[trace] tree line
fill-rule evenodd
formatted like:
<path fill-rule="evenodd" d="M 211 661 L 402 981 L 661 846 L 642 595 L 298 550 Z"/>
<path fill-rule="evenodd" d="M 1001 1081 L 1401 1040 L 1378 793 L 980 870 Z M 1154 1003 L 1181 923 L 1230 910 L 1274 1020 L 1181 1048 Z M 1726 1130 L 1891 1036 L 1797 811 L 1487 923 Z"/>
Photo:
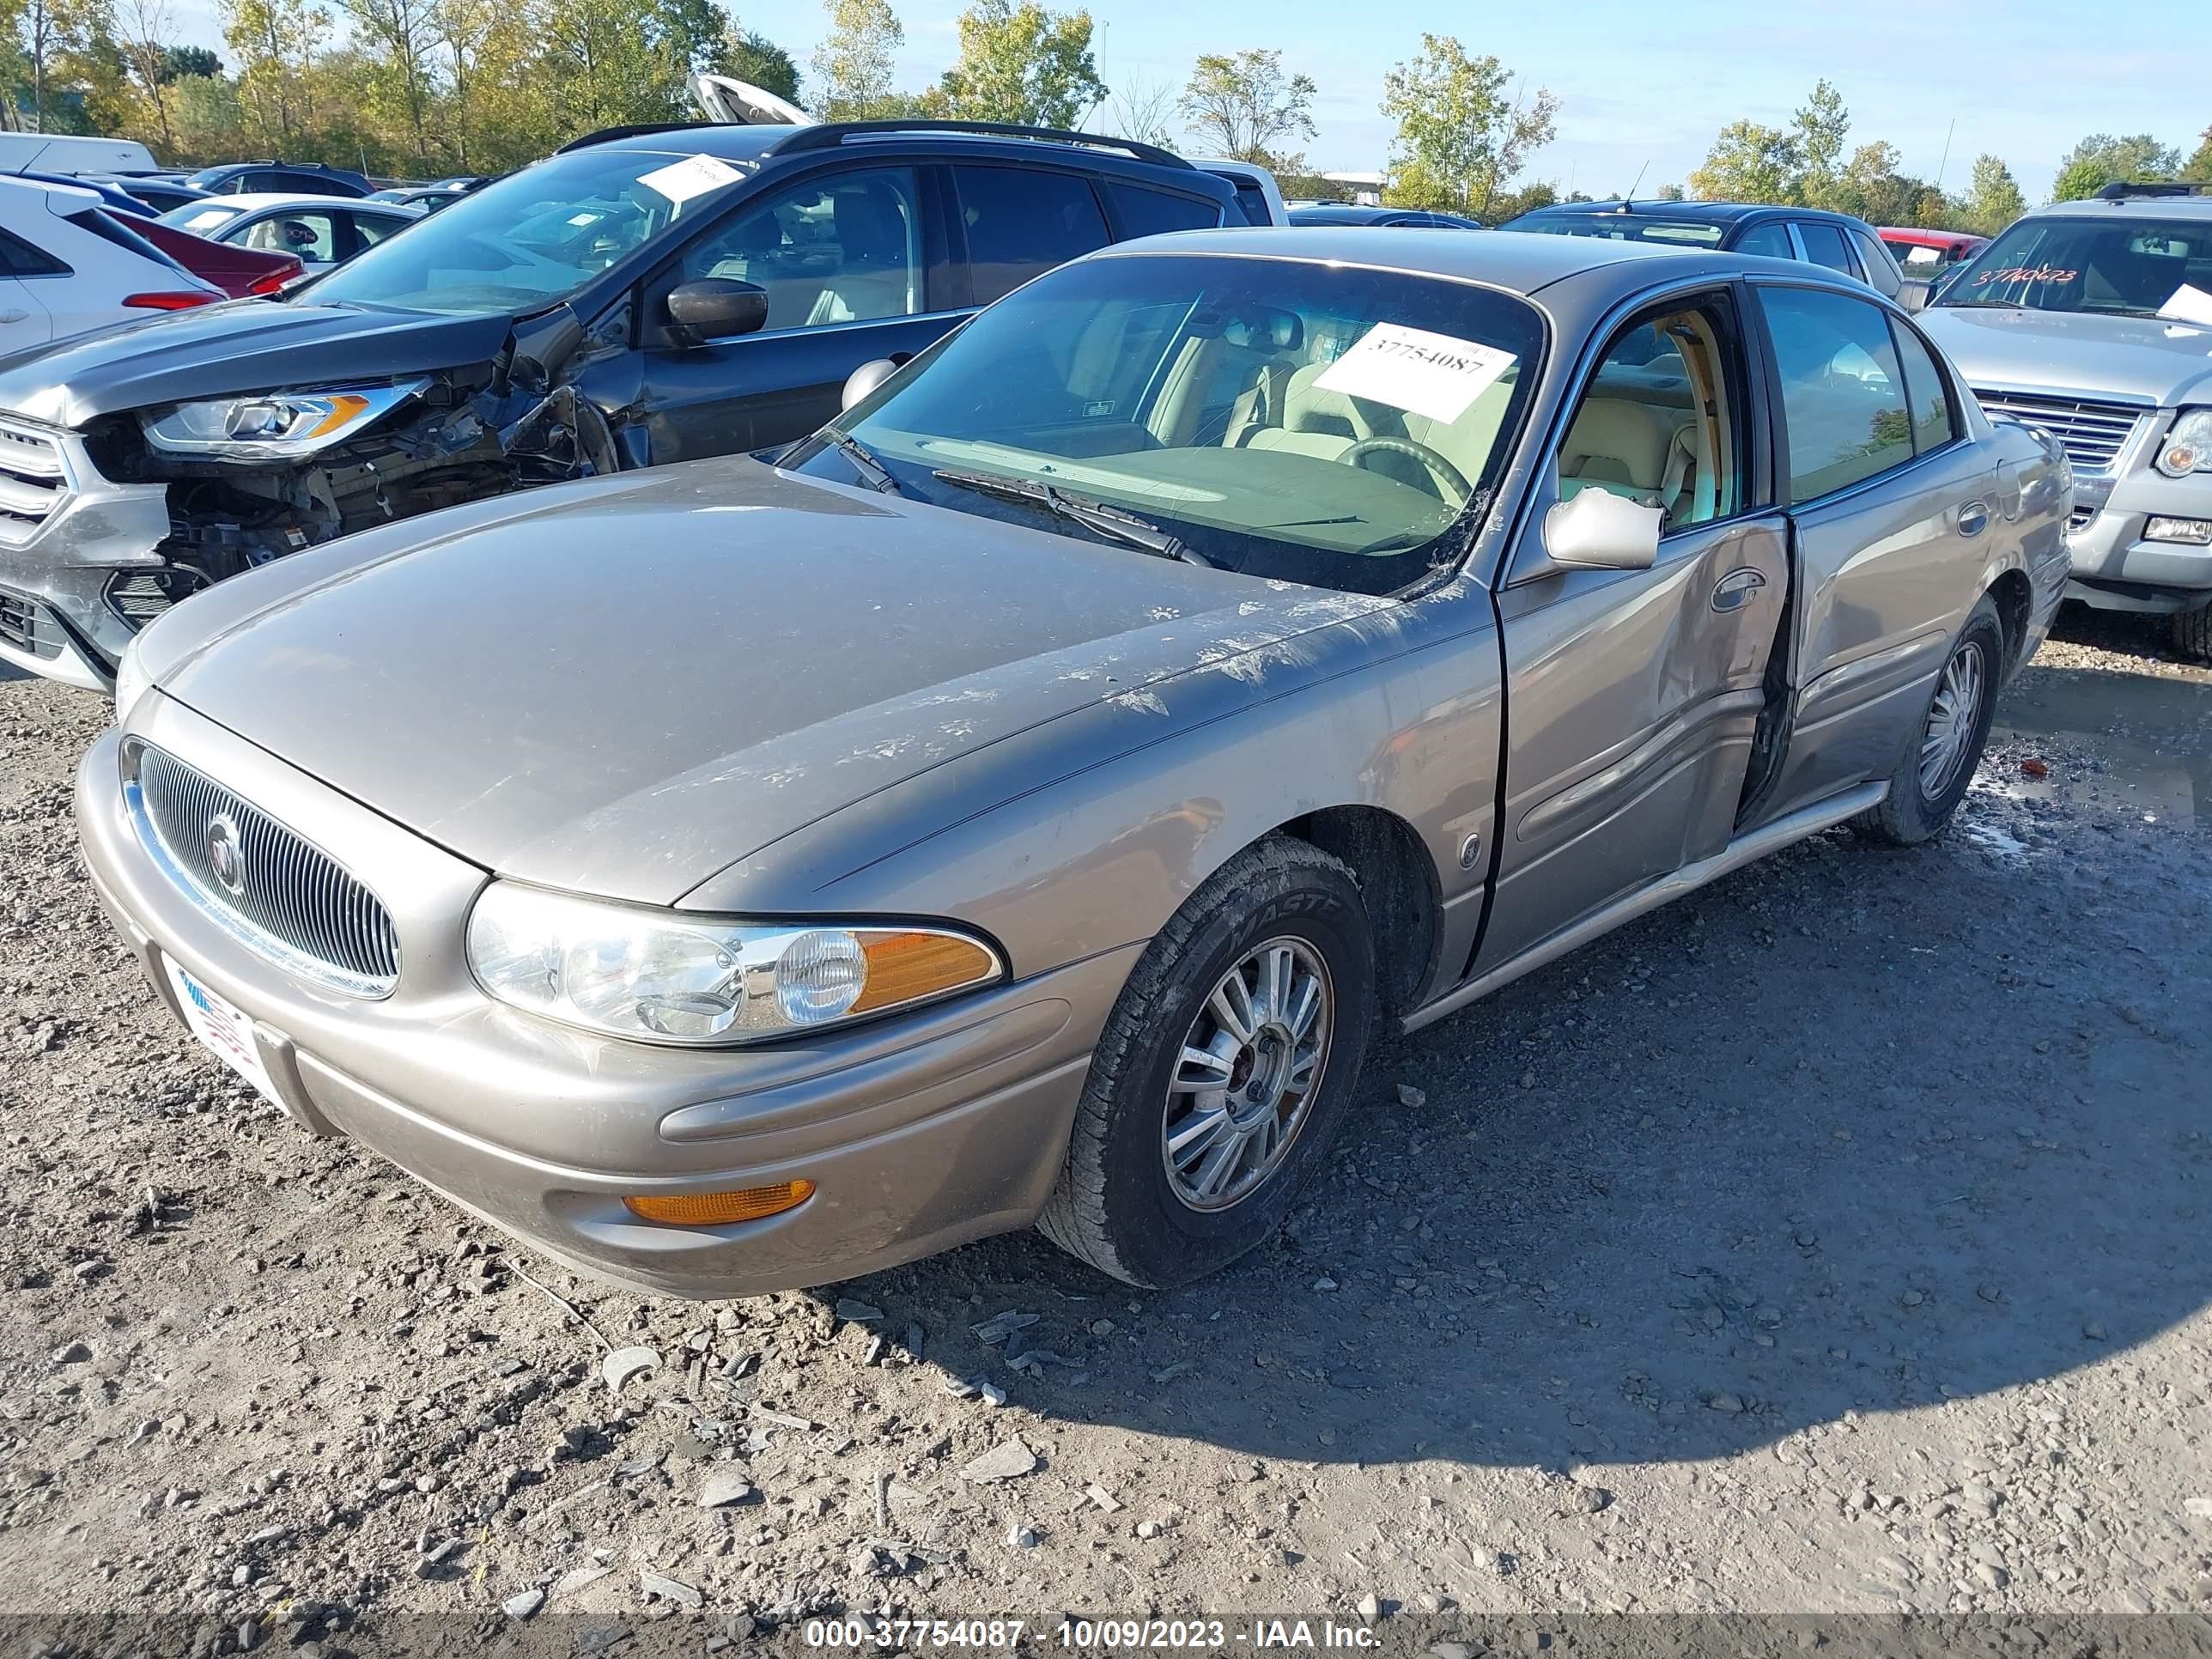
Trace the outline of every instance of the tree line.
<path fill-rule="evenodd" d="M 1304 148 L 1315 136 L 1316 82 L 1266 47 L 1200 55 L 1182 82 L 1107 87 L 1097 68 L 1090 12 L 1051 10 L 1039 0 L 975 0 L 959 17 L 957 59 L 931 85 L 901 87 L 895 63 L 905 31 L 890 0 L 822 0 L 829 27 L 806 65 L 714 0 L 218 0 L 224 51 L 182 44 L 170 0 L 0 0 L 0 126 L 132 136 L 178 166 L 267 155 L 357 167 L 377 176 L 424 177 L 511 169 L 597 127 L 690 118 L 690 76 L 702 70 L 739 76 L 835 119 L 936 117 L 1088 129 L 1272 167 L 1291 197 L 1349 194 L 1312 172 Z M 1528 177 L 1532 159 L 1556 137 L 1561 100 L 1454 36 L 1423 33 L 1419 52 L 1386 74 L 1379 112 L 1395 124 L 1383 197 L 1393 204 L 1467 213 L 1492 222 L 1559 199 L 1593 199 Z M 1655 195 L 1831 207 L 1880 223 L 1995 231 L 2027 205 L 2010 168 L 1993 154 L 1976 157 L 1959 192 L 1904 172 L 1899 148 L 1881 139 L 1850 146 L 1851 119 L 1839 92 L 1823 79 L 1784 127 L 1739 119 L 1724 126 L 1685 185 L 1661 185 Z M 2059 161 L 2057 198 L 2087 196 L 2113 178 L 2212 179 L 2212 128 L 2190 152 L 2143 135 L 2089 135 Z"/>

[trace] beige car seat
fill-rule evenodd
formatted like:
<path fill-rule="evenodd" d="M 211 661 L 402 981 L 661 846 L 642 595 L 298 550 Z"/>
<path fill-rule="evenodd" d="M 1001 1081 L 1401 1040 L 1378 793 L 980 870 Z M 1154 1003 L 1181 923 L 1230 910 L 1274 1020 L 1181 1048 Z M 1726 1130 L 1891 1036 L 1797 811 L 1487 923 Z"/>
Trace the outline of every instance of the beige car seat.
<path fill-rule="evenodd" d="M 1692 428 L 1686 413 L 1619 398 L 1593 397 L 1585 401 L 1577 415 L 1561 449 L 1559 465 L 1562 498 L 1570 499 L 1583 488 L 1596 485 L 1650 505 L 1671 507 L 1678 501 L 1692 466 Z"/>
<path fill-rule="evenodd" d="M 840 270 L 828 278 L 806 320 L 808 325 L 905 315 L 917 308 L 910 302 L 914 273 L 908 254 L 908 232 L 904 213 L 889 191 L 879 185 L 839 190 L 833 198 L 835 229 L 841 256 Z"/>

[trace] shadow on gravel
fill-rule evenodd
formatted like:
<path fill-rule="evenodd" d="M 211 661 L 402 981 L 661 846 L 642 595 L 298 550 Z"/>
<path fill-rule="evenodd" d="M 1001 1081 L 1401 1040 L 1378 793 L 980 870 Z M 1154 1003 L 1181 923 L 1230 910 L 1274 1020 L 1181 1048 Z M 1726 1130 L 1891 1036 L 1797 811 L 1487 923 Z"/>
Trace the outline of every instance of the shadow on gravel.
<path fill-rule="evenodd" d="M 1112 1286 L 1027 1235 L 996 1240 L 851 1287 L 930 1332 L 930 1359 L 952 1375 L 994 1375 L 1045 1414 L 1207 1442 L 1257 1457 L 1371 1463 L 1443 1458 L 1537 1466 L 1713 1458 L 1816 1425 L 2042 1382 L 2148 1339 L 2212 1300 L 2212 1261 L 2200 1247 L 2212 1146 L 2202 1002 L 2212 978 L 2212 837 L 2111 813 L 1976 796 L 1961 834 L 1909 854 L 1825 836 L 1644 921 L 1416 1038 L 1388 1042 L 1370 1064 L 1365 1116 L 1352 1123 L 1291 1237 L 1215 1281 L 1167 1295 Z M 2040 812 L 2000 855 L 1972 833 L 1976 812 Z M 1042 1316 L 1000 1351 L 984 1348 L 968 1326 L 1010 1308 Z M 2066 682 L 2031 671 L 2002 718 L 2029 722 L 2034 696 L 2063 698 Z M 2197 731 L 2209 693 L 2180 685 L 2165 718 Z M 1007 1362 L 1029 1347 L 1071 1360 L 1009 1377 Z M 2159 685 L 2127 684 L 2120 698 L 2165 696 Z"/>

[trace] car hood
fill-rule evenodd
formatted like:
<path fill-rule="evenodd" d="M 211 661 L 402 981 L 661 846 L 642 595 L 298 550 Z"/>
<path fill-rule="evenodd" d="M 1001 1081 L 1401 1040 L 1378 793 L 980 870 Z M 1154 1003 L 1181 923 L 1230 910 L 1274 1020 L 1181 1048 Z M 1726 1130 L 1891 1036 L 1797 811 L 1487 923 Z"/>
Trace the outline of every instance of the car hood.
<path fill-rule="evenodd" d="M 668 904 L 732 862 L 855 801 L 1073 710 L 1392 603 L 1240 576 L 920 503 L 817 483 L 738 458 L 651 470 L 457 509 L 355 538 L 374 550 L 348 562 L 344 541 L 252 572 L 175 609 L 142 637 L 148 667 L 163 693 L 485 869 L 549 886 Z M 287 566 L 323 569 L 304 584 Z"/>
<path fill-rule="evenodd" d="M 2100 395 L 2147 400 L 2164 407 L 2212 400 L 2212 331 L 2155 319 L 2026 309 L 1939 305 L 1923 311 L 1917 319 L 1953 360 L 1971 386 L 2094 398 Z"/>
<path fill-rule="evenodd" d="M 361 307 L 246 300 L 154 316 L 64 344 L 0 360 L 0 410 L 52 426 L 73 429 L 104 415 L 192 398 L 312 384 L 357 382 L 458 367 L 487 360 L 501 349 L 512 326 L 505 314 L 459 317 Z"/>

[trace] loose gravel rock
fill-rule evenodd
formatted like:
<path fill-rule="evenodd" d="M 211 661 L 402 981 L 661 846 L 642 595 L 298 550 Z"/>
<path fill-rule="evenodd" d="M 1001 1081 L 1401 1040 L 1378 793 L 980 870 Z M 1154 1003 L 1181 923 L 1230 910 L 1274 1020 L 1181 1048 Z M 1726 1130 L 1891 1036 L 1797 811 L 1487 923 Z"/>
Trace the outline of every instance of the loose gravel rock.
<path fill-rule="evenodd" d="M 725 1645 L 823 1610 L 1323 1612 L 1401 1625 L 1445 1607 L 1498 1613 L 1635 1609 L 2204 1610 L 2208 1599 L 2212 1260 L 2201 1247 L 2212 1158 L 2203 1011 L 2212 990 L 2212 675 L 2135 652 L 2142 635 L 2076 620 L 2008 693 L 1988 759 L 1953 835 L 1911 854 L 1825 836 L 1672 906 L 1375 1058 L 1362 1109 L 1287 1236 L 1215 1281 L 1164 1295 L 1112 1285 L 1023 1234 L 830 1291 L 696 1306 L 613 1292 L 535 1257 L 346 1141 L 309 1139 L 174 1029 L 97 912 L 73 847 L 70 770 L 104 713 L 79 692 L 0 680 L 0 1539 L 13 1608 L 189 1613 L 216 1647 L 323 1653 L 361 1611 L 424 1609 L 478 1632 L 572 1615 L 577 1651 L 605 1651 L 662 1611 L 711 1620 Z M 609 1347 L 659 1356 L 609 1387 Z"/>

